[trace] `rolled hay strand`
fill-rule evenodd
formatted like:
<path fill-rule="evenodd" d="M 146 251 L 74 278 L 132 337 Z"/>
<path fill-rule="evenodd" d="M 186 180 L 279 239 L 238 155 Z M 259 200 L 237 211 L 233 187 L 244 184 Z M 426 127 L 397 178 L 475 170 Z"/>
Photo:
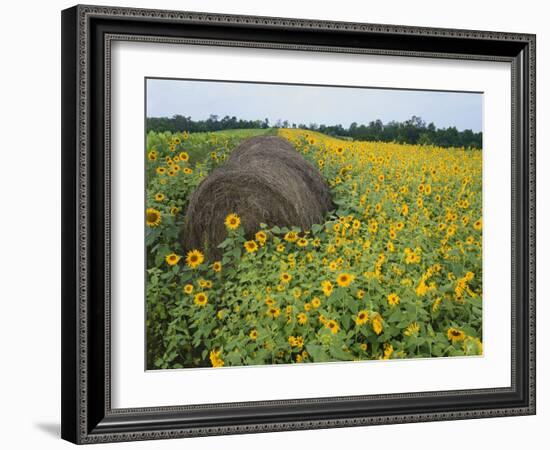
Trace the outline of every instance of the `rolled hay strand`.
<path fill-rule="evenodd" d="M 296 226 L 306 230 L 316 223 L 324 223 L 324 216 L 333 206 L 327 184 L 316 168 L 307 161 L 284 139 L 273 136 L 262 136 L 248 139 L 235 149 L 225 165 L 215 170 L 204 179 L 190 198 L 182 231 L 182 242 L 184 250 L 201 249 L 210 260 L 220 259 L 222 251 L 216 247 L 228 236 L 224 222 L 227 215 L 231 213 L 238 213 L 246 236 L 250 238 L 260 229 L 260 224 L 265 222 L 269 226 L 289 227 Z"/>

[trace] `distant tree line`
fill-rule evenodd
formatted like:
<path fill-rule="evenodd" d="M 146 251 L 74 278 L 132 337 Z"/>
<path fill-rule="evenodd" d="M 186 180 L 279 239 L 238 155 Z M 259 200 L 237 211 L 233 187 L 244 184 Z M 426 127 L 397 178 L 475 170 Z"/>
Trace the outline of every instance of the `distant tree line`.
<path fill-rule="evenodd" d="M 438 128 L 432 123 L 427 124 L 420 117 L 414 116 L 410 119 L 403 122 L 391 121 L 385 124 L 381 120 L 371 121 L 366 125 L 353 122 L 347 129 L 340 125 L 328 125 L 312 123 L 308 125 L 292 123 L 286 120 L 279 120 L 271 125 L 267 117 L 263 120 L 245 120 L 234 117 L 226 116 L 220 119 L 218 115 L 211 115 L 207 120 L 196 120 L 180 115 L 175 115 L 171 118 L 163 117 L 155 117 L 147 118 L 147 125 L 148 131 L 169 131 L 174 132 L 181 131 L 198 132 L 217 131 L 233 129 L 301 128 L 320 132 L 334 137 L 345 138 L 361 141 L 375 141 L 403 143 L 449 147 L 482 148 L 482 132 L 474 132 L 469 129 L 458 131 L 456 127 Z"/>
<path fill-rule="evenodd" d="M 207 132 L 234 129 L 257 129 L 261 128 L 265 129 L 270 128 L 269 121 L 267 118 L 263 120 L 245 120 L 227 116 L 220 119 L 218 115 L 211 115 L 207 120 L 192 120 L 191 117 L 187 117 L 180 115 L 175 115 L 171 118 L 163 117 L 155 117 L 147 118 L 147 127 L 148 131 L 166 131 L 177 132 L 181 131 L 196 132 Z"/>

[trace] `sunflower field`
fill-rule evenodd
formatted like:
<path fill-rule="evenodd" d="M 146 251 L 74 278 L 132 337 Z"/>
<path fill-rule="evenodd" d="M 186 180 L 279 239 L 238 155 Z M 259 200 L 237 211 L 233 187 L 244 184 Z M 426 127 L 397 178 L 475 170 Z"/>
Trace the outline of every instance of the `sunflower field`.
<path fill-rule="evenodd" d="M 482 355 L 482 159 L 481 150 L 342 140 L 304 129 L 263 129 L 197 133 L 148 132 L 147 140 L 146 245 L 147 253 L 146 313 L 147 369 L 211 367 L 406 358 L 422 358 Z M 317 167 L 329 185 L 336 208 L 320 223 L 307 230 L 261 226 L 254 235 L 245 237 L 237 214 L 230 214 L 224 219 L 228 237 L 220 244 L 224 254 L 219 261 L 207 261 L 199 247 L 184 255 L 179 238 L 188 200 L 198 185 L 245 138 L 266 133 L 277 134 L 291 142 L 298 152 Z"/>

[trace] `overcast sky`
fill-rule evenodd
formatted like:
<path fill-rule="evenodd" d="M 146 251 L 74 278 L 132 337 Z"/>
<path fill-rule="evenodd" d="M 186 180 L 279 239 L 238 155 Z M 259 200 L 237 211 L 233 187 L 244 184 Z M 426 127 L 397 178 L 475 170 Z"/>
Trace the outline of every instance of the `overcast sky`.
<path fill-rule="evenodd" d="M 364 124 L 379 119 L 386 123 L 393 120 L 402 121 L 418 115 L 428 123 L 432 122 L 439 128 L 454 126 L 459 130 L 470 129 L 476 132 L 482 130 L 482 94 L 435 91 L 397 90 L 387 89 L 268 84 L 253 83 L 147 79 L 147 117 L 169 117 L 178 114 L 197 120 L 206 119 L 212 114 L 222 117 L 226 115 L 248 120 L 262 120 L 267 117 L 272 124 L 279 119 L 294 123 L 335 125 L 340 124 L 347 128 L 353 122 Z"/>

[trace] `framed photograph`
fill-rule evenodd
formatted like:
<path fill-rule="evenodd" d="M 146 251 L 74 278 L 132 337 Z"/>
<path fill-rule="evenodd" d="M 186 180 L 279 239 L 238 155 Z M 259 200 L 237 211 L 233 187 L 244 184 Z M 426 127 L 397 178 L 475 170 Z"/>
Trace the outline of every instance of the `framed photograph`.
<path fill-rule="evenodd" d="M 91 6 L 76 6 L 62 12 L 62 259 L 62 437 L 76 444 L 535 414 L 535 35 Z"/>

